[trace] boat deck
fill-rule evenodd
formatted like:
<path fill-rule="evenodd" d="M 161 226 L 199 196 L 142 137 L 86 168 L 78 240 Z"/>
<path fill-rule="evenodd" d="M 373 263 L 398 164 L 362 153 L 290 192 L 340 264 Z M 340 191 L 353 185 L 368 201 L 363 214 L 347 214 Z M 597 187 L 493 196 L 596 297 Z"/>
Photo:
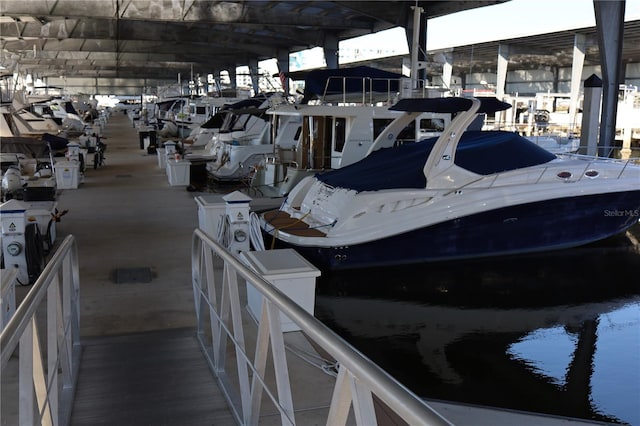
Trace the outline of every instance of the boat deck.
<path fill-rule="evenodd" d="M 325 233 L 317 229 L 311 227 L 300 219 L 292 217 L 286 212 L 279 210 L 273 210 L 268 212 L 264 213 L 264 217 L 267 222 L 277 230 L 283 230 L 288 233 L 294 235 L 308 237 L 326 237 Z"/>

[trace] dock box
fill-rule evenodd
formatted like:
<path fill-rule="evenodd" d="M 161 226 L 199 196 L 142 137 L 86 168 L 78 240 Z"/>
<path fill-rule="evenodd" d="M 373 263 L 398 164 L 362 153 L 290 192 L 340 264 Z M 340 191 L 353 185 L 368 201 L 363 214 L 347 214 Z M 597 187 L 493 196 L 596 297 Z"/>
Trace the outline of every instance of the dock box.
<path fill-rule="evenodd" d="M 220 222 L 226 213 L 226 202 L 222 199 L 222 195 L 212 195 L 208 196 L 198 196 L 194 198 L 198 208 L 198 227 L 215 240 L 216 239 Z"/>
<path fill-rule="evenodd" d="M 54 164 L 55 175 L 56 179 L 57 189 L 77 189 L 79 184 L 79 164 L 75 162 L 69 161 L 61 161 Z"/>
<path fill-rule="evenodd" d="M 310 314 L 314 315 L 315 293 L 315 279 L 320 275 L 320 271 L 293 249 L 276 249 L 278 250 L 250 251 L 241 253 L 240 257 L 248 266 Z M 251 284 L 247 282 L 248 311 L 258 324 L 262 315 L 263 295 Z M 300 331 L 299 327 L 285 315 L 280 312 L 280 320 L 283 332 Z"/>
<path fill-rule="evenodd" d="M 167 160 L 167 173 L 170 186 L 188 186 L 190 183 L 190 162 L 187 160 Z"/>

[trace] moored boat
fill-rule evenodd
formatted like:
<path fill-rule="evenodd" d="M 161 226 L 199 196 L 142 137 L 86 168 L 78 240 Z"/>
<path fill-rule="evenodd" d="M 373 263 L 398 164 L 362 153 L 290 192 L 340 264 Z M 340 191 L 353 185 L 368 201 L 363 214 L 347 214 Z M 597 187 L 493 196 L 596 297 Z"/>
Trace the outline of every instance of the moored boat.
<path fill-rule="evenodd" d="M 318 266 L 330 269 L 352 268 L 534 252 L 578 246 L 616 235 L 635 225 L 640 217 L 640 166 L 630 161 L 550 153 L 513 132 L 468 130 L 480 115 L 503 110 L 511 106 L 492 98 L 442 98 L 438 99 L 407 99 L 399 101 L 392 109 L 404 111 L 376 140 L 365 159 L 348 167 L 306 178 L 294 188 L 280 208 L 261 215 L 261 227 L 266 237 L 276 239 L 276 247 L 294 247 Z M 413 144 L 384 149 L 377 149 L 408 122 L 426 111 L 451 112 L 457 116 L 441 136 Z"/>
<path fill-rule="evenodd" d="M 271 124 L 273 139 L 272 150 L 256 168 L 250 184 L 250 192 L 263 196 L 274 197 L 286 196 L 302 179 L 320 172 L 341 168 L 364 158 L 378 136 L 388 124 L 402 114 L 389 108 L 401 93 L 406 76 L 369 67 L 355 67 L 355 68 L 316 70 L 308 73 L 305 79 L 304 97 L 300 103 L 279 105 L 266 111 L 272 117 Z M 396 133 L 395 137 L 384 141 L 382 147 L 408 143 L 439 134 L 451 120 L 451 114 L 427 112 L 416 117 Z"/>
<path fill-rule="evenodd" d="M 207 173 L 214 180 L 224 182 L 240 181 L 248 177 L 253 167 L 257 165 L 267 154 L 273 152 L 273 148 L 268 117 L 265 112 L 271 107 L 285 101 L 280 93 L 263 93 L 252 98 L 237 102 L 224 110 L 225 117 L 222 126 L 204 150 L 209 152 L 210 158 L 206 165 Z"/>

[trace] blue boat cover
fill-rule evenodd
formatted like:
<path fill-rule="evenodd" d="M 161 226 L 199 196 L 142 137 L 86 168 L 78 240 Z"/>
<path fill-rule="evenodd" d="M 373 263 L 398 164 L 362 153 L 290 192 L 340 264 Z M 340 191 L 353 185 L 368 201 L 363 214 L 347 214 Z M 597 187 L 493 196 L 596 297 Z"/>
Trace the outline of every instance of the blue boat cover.
<path fill-rule="evenodd" d="M 415 112 L 428 112 L 451 113 L 455 113 L 469 110 L 473 103 L 472 98 L 452 97 L 445 97 L 443 98 L 410 98 L 402 99 L 388 109 L 393 110 Z M 479 109 L 476 113 L 492 113 L 505 110 L 511 108 L 510 104 L 500 101 L 494 97 L 479 97 L 480 105 Z"/>
<path fill-rule="evenodd" d="M 42 140 L 50 146 L 51 150 L 55 151 L 58 150 L 65 149 L 69 143 L 68 139 L 55 135 L 47 133 L 42 134 Z"/>
<path fill-rule="evenodd" d="M 403 75 L 382 70 L 366 66 L 359 66 L 350 68 L 313 70 L 309 72 L 305 78 L 304 99 L 300 102 L 305 104 L 308 100 L 325 95 L 343 94 L 343 92 L 350 93 L 359 93 L 363 92 L 363 78 L 368 78 L 372 80 L 366 82 L 365 91 L 370 92 L 395 92 L 399 91 L 399 83 Z"/>
<path fill-rule="evenodd" d="M 359 192 L 389 189 L 399 189 L 426 188 L 426 178 L 422 170 L 435 144 L 437 137 L 391 148 L 385 148 L 375 151 L 363 160 L 348 166 L 316 175 L 317 179 L 331 186 L 352 189 Z M 546 163 L 556 158 L 555 155 L 513 132 L 499 131 L 468 131 L 463 134 L 456 152 L 455 163 L 462 168 L 481 175 L 487 175 Z"/>

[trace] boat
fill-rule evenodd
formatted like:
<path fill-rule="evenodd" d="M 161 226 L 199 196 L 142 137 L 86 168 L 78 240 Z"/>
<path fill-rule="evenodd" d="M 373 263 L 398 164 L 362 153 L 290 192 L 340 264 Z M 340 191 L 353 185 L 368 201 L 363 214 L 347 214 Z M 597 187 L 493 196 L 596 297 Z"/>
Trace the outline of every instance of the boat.
<path fill-rule="evenodd" d="M 189 138 L 193 131 L 212 117 L 222 108 L 226 105 L 232 104 L 242 100 L 239 98 L 208 97 L 201 97 L 199 98 L 192 98 L 186 99 L 180 104 L 180 110 L 175 113 L 173 121 L 177 129 L 177 136 L 181 138 Z"/>
<path fill-rule="evenodd" d="M 54 173 L 53 158 L 51 154 L 52 149 L 63 148 L 32 137 L 24 137 L 12 136 L 3 138 L 0 147 L 0 164 L 2 173 L 1 198 L 3 202 L 13 198 L 34 201 L 54 200 L 57 187 Z"/>
<path fill-rule="evenodd" d="M 52 118 L 45 118 L 33 113 L 27 109 L 21 108 L 14 108 L 12 105 L 4 104 L 0 106 L 0 137 L 4 139 L 8 137 L 23 137 L 40 138 L 44 133 L 56 134 L 62 131 L 60 127 Z"/>
<path fill-rule="evenodd" d="M 213 137 L 217 134 L 224 121 L 226 113 L 222 112 L 228 107 L 225 105 L 214 115 L 204 122 L 194 127 L 188 136 L 182 141 L 186 151 L 197 151 L 205 148 L 208 143 L 212 141 Z"/>
<path fill-rule="evenodd" d="M 77 137 L 83 134 L 88 126 L 75 108 L 71 100 L 51 97 L 49 100 L 31 103 L 29 106 L 29 110 L 39 116 L 52 119 L 61 127 L 61 131 L 68 137 Z"/>
<path fill-rule="evenodd" d="M 344 168 L 306 178 L 293 189 L 279 209 L 260 214 L 260 226 L 265 237 L 276 247 L 293 247 L 319 267 L 325 269 L 343 269 L 537 252 L 574 247 L 597 241 L 621 233 L 637 223 L 640 216 L 640 165 L 633 162 L 568 154 L 554 154 L 541 148 L 514 132 L 474 130 L 482 116 L 506 109 L 511 106 L 494 98 L 402 99 L 392 109 L 405 112 L 382 132 L 363 160 Z M 377 148 L 424 111 L 446 111 L 457 116 L 439 137 L 386 149 Z"/>
<path fill-rule="evenodd" d="M 237 182 L 247 178 L 255 166 L 267 155 L 273 152 L 273 148 L 268 117 L 266 111 L 279 103 L 284 102 L 284 98 L 278 93 L 264 93 L 243 101 L 238 102 L 227 108 L 222 112 L 226 115 L 220 129 L 205 149 L 210 157 L 206 165 L 207 175 L 217 182 Z"/>
<path fill-rule="evenodd" d="M 275 129 L 270 152 L 252 174 L 249 193 L 270 197 L 285 197 L 293 187 L 304 178 L 326 170 L 337 169 L 362 160 L 376 138 L 388 124 L 401 115 L 401 112 L 390 109 L 391 101 L 399 96 L 404 76 L 369 67 L 352 68 L 311 71 L 305 78 L 304 98 L 298 104 L 281 104 L 266 112 L 272 116 L 271 127 Z M 389 144 L 411 143 L 426 137 L 438 135 L 452 119 L 449 113 L 426 113 L 419 115 L 401 131 L 397 138 L 388 140 Z"/>
<path fill-rule="evenodd" d="M 217 140 L 215 137 L 222 129 L 223 132 L 231 132 L 234 126 L 242 126 L 248 117 L 246 115 L 242 121 L 239 117 L 244 115 L 248 112 L 258 112 L 255 110 L 268 106 L 268 94 L 260 94 L 253 97 L 227 103 L 220 107 L 214 116 L 213 116 L 192 131 L 193 132 L 182 142 L 190 148 L 201 148 L 208 145 L 210 147 L 206 149 L 210 151 Z M 237 124 L 239 120 L 241 124 Z"/>

